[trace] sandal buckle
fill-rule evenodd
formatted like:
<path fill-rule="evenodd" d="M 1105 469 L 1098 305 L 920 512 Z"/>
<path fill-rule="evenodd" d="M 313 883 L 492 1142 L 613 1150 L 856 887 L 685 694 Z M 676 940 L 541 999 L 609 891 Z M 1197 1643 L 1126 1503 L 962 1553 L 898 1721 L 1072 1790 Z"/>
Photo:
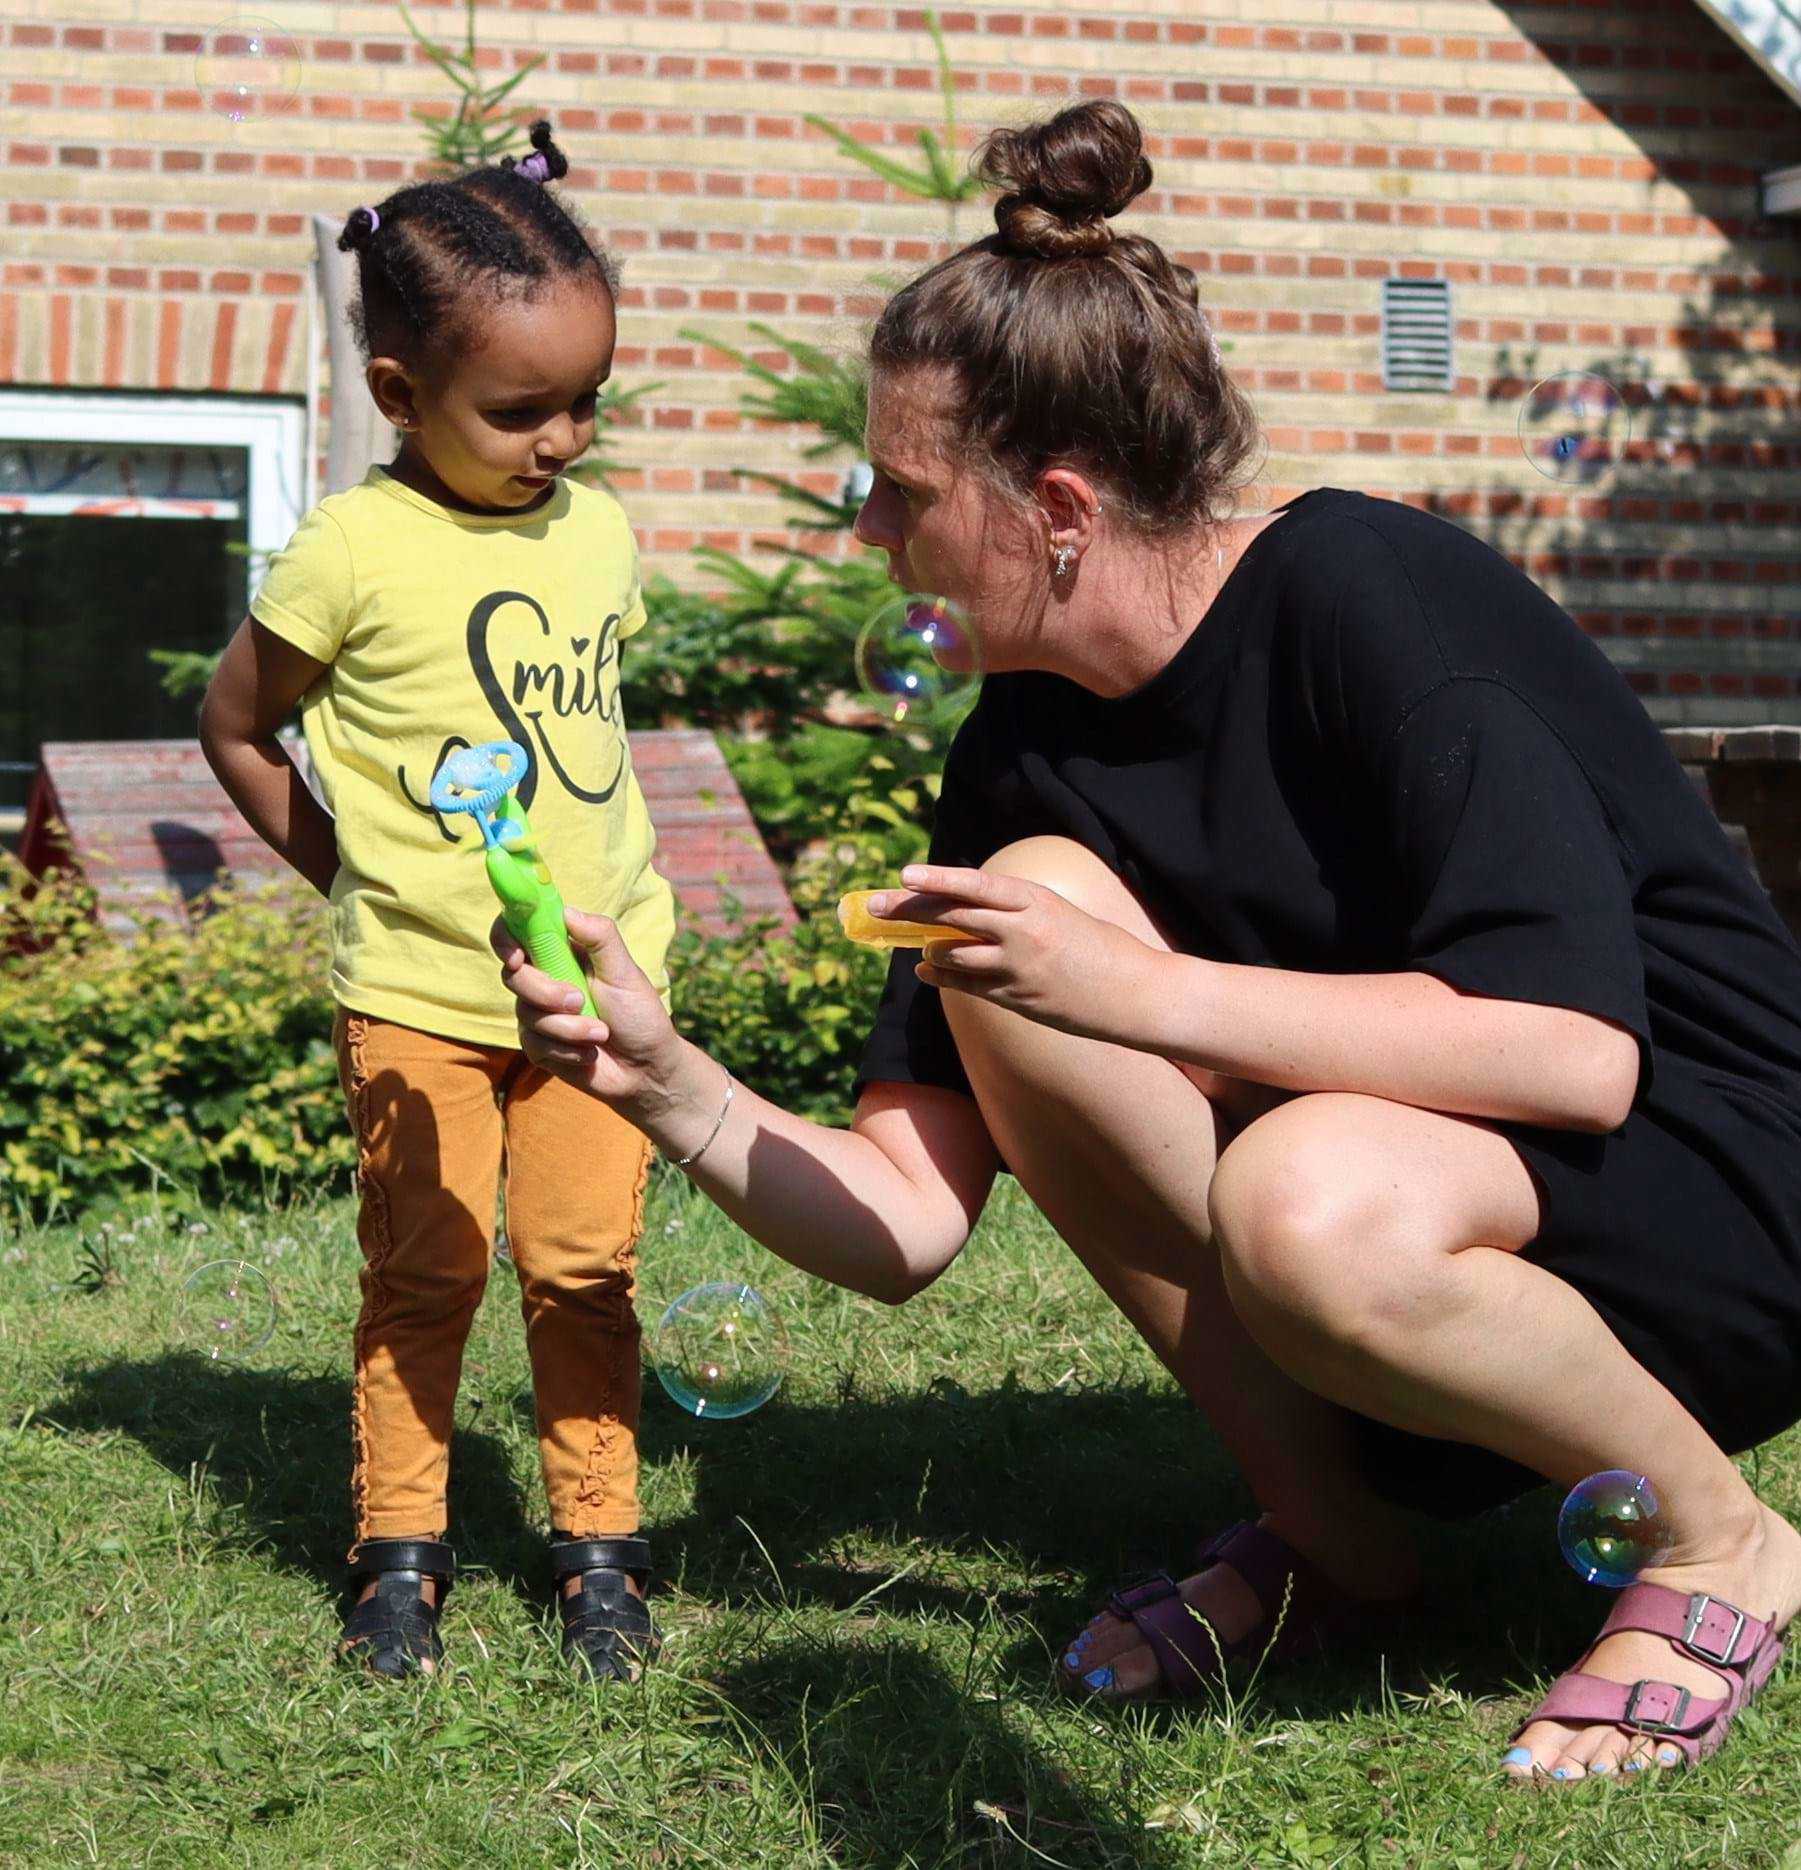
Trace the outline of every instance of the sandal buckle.
<path fill-rule="evenodd" d="M 1734 1667 L 1733 1658 L 1747 1621 L 1746 1614 L 1734 1606 L 1703 1593 L 1691 1595 L 1682 1642 L 1701 1659 L 1722 1667 Z M 1729 1612 L 1734 1620 L 1730 1635 L 1722 1648 L 1716 1651 L 1706 1646 L 1699 1638 L 1700 1628 L 1710 1609 Z"/>
<path fill-rule="evenodd" d="M 1692 1698 L 1690 1690 L 1665 1682 L 1642 1678 L 1633 1685 L 1628 1697 L 1622 1720 L 1642 1732 L 1651 1733 L 1679 1732 L 1688 1718 Z M 1664 1718 L 1658 1718 L 1639 1712 L 1640 1698 L 1649 1690 L 1660 1691 L 1667 1696 L 1673 1691 L 1675 1700 Z"/>

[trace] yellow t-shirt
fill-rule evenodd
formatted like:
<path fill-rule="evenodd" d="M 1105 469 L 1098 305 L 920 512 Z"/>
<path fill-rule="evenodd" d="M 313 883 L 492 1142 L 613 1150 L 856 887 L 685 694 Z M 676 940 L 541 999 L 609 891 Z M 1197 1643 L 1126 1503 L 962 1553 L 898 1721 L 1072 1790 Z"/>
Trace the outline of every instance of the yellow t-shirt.
<path fill-rule="evenodd" d="M 303 728 L 336 830 L 340 867 L 332 890 L 333 996 L 348 1009 L 485 1045 L 517 1045 L 515 1014 L 487 937 L 499 906 L 486 877 L 480 832 L 468 817 L 441 819 L 429 806 L 429 784 L 445 756 L 462 746 L 509 738 L 526 747 L 532 766 L 519 794 L 565 902 L 614 917 L 635 960 L 666 994 L 665 956 L 675 920 L 672 891 L 652 867 L 656 839 L 632 767 L 619 701 L 619 644 L 645 623 L 634 542 L 621 507 L 607 493 L 559 479 L 547 501 L 531 512 L 480 516 L 449 510 L 376 466 L 361 485 L 325 499 L 305 517 L 249 607 L 257 622 L 330 669 L 302 700 Z"/>

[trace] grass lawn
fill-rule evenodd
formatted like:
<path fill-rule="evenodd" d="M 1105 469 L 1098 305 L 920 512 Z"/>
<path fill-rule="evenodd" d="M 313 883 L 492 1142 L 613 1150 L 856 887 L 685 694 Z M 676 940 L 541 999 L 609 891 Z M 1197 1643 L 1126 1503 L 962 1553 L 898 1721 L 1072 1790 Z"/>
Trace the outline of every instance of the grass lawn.
<path fill-rule="evenodd" d="M 346 1676 L 329 1662 L 347 1524 L 347 1356 L 358 1262 L 348 1202 L 114 1229 L 116 1281 L 90 1293 L 76 1283 L 94 1228 L 0 1229 L 0 1865 L 503 1866 L 1186 1866 L 1801 1866 L 1801 1676 L 1789 1669 L 1742 1722 L 1724 1761 L 1697 1773 L 1538 1795 L 1501 1786 L 1493 1765 L 1531 1690 L 1573 1657 L 1606 1608 L 1557 1558 L 1550 1497 L 1429 1539 L 1438 1600 L 1418 1646 L 1386 1663 L 1270 1673 L 1234 1699 L 1123 1714 L 1069 1703 L 1050 1690 L 1050 1658 L 1117 1577 L 1170 1564 L 1247 1504 L 1195 1417 L 1007 1182 L 971 1248 L 931 1293 L 895 1311 L 808 1282 L 757 1251 L 673 1176 L 657 1184 L 645 1241 L 644 1314 L 703 1277 L 748 1276 L 784 1311 L 795 1351 L 788 1385 L 760 1414 L 723 1424 L 685 1418 L 650 1380 L 644 1434 L 647 1523 L 657 1547 L 666 1660 L 638 1692 L 579 1685 L 560 1664 L 547 1596 L 542 1499 L 512 1272 L 499 1265 L 468 1348 L 454 1457 L 453 1530 L 464 1571 L 443 1624 L 452 1666 L 438 1681 L 383 1688 Z M 282 1300 L 276 1336 L 243 1362 L 206 1362 L 174 1323 L 181 1279 L 226 1253 L 264 1267 Z M 1767 1499 L 1801 1512 L 1801 1435 L 1763 1450 L 1756 1477 Z"/>

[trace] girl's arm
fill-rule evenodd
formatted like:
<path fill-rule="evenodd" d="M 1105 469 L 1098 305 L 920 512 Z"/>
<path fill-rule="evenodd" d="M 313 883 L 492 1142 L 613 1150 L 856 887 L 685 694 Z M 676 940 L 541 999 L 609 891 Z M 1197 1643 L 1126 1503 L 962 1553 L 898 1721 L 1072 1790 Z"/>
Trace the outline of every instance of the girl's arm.
<path fill-rule="evenodd" d="M 203 700 L 199 722 L 200 745 L 223 788 L 256 832 L 323 895 L 329 895 L 338 867 L 334 821 L 313 796 L 276 735 L 300 698 L 328 669 L 247 616 L 228 644 Z"/>
<path fill-rule="evenodd" d="M 492 936 L 519 1008 L 522 1045 L 534 1061 L 610 1104 L 643 1130 L 672 1162 L 701 1153 L 688 1172 L 697 1186 L 760 1243 L 804 1271 L 891 1303 L 899 1303 L 928 1285 L 963 1249 L 1000 1163 L 975 1103 L 956 1092 L 912 1084 L 878 1083 L 863 1093 L 850 1131 L 810 1123 L 736 1084 L 727 1109 L 728 1074 L 720 1064 L 677 1034 L 656 992 L 633 962 L 613 922 L 571 910 L 566 917 L 574 946 L 587 954 L 600 1021 L 571 1009 L 572 991 L 532 967 L 501 921 Z"/>

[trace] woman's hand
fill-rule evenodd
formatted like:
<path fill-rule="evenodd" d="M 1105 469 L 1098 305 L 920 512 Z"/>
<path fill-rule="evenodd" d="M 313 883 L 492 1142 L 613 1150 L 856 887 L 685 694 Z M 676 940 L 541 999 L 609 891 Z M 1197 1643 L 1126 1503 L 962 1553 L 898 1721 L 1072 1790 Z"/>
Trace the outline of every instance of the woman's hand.
<path fill-rule="evenodd" d="M 939 989 L 969 994 L 1066 1033 L 1130 1043 L 1130 1005 L 1141 1001 L 1160 955 L 1121 927 L 1088 914 L 1049 888 L 1014 877 L 977 870 L 914 865 L 903 870 L 902 879 L 911 891 L 886 891 L 870 900 L 871 913 L 955 929 L 981 937 L 980 942 L 929 946 L 915 971 L 922 982 Z"/>
<path fill-rule="evenodd" d="M 658 1108 L 666 1099 L 682 1044 L 657 991 L 633 960 L 614 921 L 569 908 L 564 915 L 572 946 L 586 963 L 598 1020 L 581 1013 L 577 991 L 534 968 L 501 917 L 493 925 L 490 941 L 502 964 L 504 982 L 516 997 L 522 1047 L 534 1063 L 629 1115 Z"/>

